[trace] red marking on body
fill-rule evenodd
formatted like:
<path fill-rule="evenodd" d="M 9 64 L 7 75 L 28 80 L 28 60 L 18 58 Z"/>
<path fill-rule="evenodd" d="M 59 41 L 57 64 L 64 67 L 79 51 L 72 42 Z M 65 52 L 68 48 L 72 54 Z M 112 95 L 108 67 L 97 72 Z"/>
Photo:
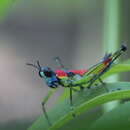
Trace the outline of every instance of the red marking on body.
<path fill-rule="evenodd" d="M 106 65 L 112 61 L 112 58 L 109 58 L 103 62 L 104 64 L 105 65 Z"/>
<path fill-rule="evenodd" d="M 81 70 L 66 70 L 69 72 L 73 72 L 74 74 L 78 74 L 82 76 L 88 71 L 83 69 Z M 63 70 L 56 70 L 55 72 L 58 77 L 67 77 L 67 73 Z"/>

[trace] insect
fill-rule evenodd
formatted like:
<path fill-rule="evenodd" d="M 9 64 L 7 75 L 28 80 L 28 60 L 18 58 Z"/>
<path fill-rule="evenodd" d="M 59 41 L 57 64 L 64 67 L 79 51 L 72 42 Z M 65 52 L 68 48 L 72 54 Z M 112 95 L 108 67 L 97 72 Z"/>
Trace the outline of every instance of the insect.
<path fill-rule="evenodd" d="M 113 54 L 111 53 L 105 55 L 100 62 L 94 65 L 87 70 L 86 69 L 78 70 L 72 70 L 66 69 L 62 63 L 60 58 L 59 57 L 55 57 L 55 60 L 58 65 L 61 68 L 58 70 L 53 70 L 49 67 L 42 67 L 38 60 L 36 66 L 35 64 L 27 63 L 27 65 L 31 66 L 37 69 L 41 78 L 44 79 L 47 85 L 47 86 L 51 88 L 47 95 L 44 99 L 42 103 L 42 108 L 49 125 L 51 125 L 51 123 L 48 116 L 45 108 L 45 104 L 46 104 L 48 100 L 53 94 L 59 86 L 66 87 L 68 87 L 70 90 L 70 105 L 73 106 L 72 97 L 72 90 L 77 91 L 77 87 L 81 89 L 81 90 L 85 88 L 90 88 L 95 82 L 95 81 L 99 80 L 100 83 L 104 84 L 104 83 L 101 78 L 102 75 L 110 69 L 113 63 L 121 54 L 127 50 L 127 48 L 125 45 L 121 45 L 121 48 L 114 53 Z M 106 91 L 108 91 L 107 88 Z"/>

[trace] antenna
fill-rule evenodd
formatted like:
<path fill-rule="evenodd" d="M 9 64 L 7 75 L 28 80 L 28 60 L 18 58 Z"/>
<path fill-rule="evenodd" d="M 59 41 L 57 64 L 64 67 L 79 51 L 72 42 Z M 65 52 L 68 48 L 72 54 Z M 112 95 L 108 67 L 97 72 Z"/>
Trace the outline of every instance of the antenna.
<path fill-rule="evenodd" d="M 37 64 L 40 70 L 41 66 L 39 61 L 38 59 Z"/>
<path fill-rule="evenodd" d="M 26 63 L 26 65 L 31 66 L 38 69 L 39 71 L 41 67 L 40 67 L 40 64 L 37 62 L 37 65 L 31 63 Z M 38 66 L 37 65 L 38 65 Z"/>

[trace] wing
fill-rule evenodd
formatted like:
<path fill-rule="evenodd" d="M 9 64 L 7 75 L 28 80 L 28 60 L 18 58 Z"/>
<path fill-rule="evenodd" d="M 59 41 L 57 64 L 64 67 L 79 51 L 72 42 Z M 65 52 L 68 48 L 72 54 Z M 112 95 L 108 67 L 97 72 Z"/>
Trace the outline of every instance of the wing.
<path fill-rule="evenodd" d="M 82 79 L 76 81 L 75 80 L 74 85 L 78 84 L 76 85 L 82 84 L 86 84 L 92 81 L 90 80 L 93 80 L 93 82 L 96 80 L 106 72 L 110 69 L 114 61 L 121 56 L 122 52 L 125 52 L 127 49 L 128 48 L 124 45 L 122 45 L 120 49 L 114 53 L 112 54 L 110 53 L 106 55 L 105 56 L 102 60 L 102 61 L 97 64 L 93 66 L 89 69 L 88 68 L 88 72 L 86 72 L 82 78 Z"/>
<path fill-rule="evenodd" d="M 93 67 L 94 68 L 89 69 L 89 71 L 85 73 L 81 79 L 74 82 L 72 83 L 75 85 L 86 84 L 90 82 L 95 76 L 96 75 L 97 75 L 103 70 L 105 66 L 104 63 L 101 62 L 100 64 L 96 64 L 98 65 Z"/>

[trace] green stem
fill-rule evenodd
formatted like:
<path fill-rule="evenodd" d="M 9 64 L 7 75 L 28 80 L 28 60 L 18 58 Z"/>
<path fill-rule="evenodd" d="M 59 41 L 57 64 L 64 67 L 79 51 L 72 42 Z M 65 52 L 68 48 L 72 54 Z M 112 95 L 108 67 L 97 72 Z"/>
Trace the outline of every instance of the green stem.
<path fill-rule="evenodd" d="M 121 42 L 121 0 L 104 0 L 104 28 L 103 32 L 104 37 L 103 42 L 103 48 L 104 52 L 112 52 L 116 51 L 119 47 Z M 103 107 L 103 111 L 105 112 L 109 111 L 119 104 L 119 102 L 117 101 L 115 101 L 104 105 Z M 112 82 L 118 81 L 119 77 L 118 75 L 115 75 L 110 77 L 107 80 L 107 81 Z"/>

